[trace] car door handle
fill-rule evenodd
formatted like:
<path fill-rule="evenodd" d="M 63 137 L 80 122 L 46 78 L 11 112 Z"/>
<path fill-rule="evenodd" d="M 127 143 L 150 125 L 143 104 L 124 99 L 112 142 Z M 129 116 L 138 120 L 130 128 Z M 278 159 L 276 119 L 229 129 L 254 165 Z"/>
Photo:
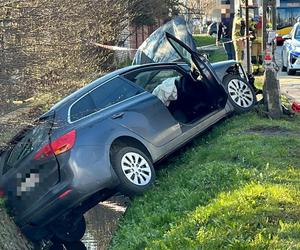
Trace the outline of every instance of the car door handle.
<path fill-rule="evenodd" d="M 112 119 L 116 119 L 121 118 L 124 116 L 124 112 L 119 112 L 121 113 L 117 113 L 113 115 L 112 114 Z"/>

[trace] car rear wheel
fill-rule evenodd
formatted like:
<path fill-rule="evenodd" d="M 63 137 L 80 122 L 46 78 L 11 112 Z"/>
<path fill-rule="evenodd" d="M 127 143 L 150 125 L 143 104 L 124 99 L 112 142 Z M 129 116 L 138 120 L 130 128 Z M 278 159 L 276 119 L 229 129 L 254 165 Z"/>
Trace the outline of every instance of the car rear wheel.
<path fill-rule="evenodd" d="M 248 111 L 255 105 L 256 101 L 256 97 L 255 92 L 252 86 L 251 86 L 243 79 L 240 76 L 236 75 L 228 75 L 224 77 L 223 83 L 228 94 L 228 97 L 230 102 L 233 106 L 236 112 L 240 113 Z"/>
<path fill-rule="evenodd" d="M 66 219 L 58 220 L 54 223 L 51 226 L 51 231 L 53 232 L 54 236 L 57 241 L 66 242 L 72 242 L 79 241 L 83 236 L 85 232 L 86 228 L 86 224 L 83 214 L 82 216 L 70 218 Z"/>
<path fill-rule="evenodd" d="M 152 185 L 155 179 L 155 173 L 152 162 L 146 154 L 145 154 L 139 149 L 132 147 L 126 146 L 124 147 L 118 147 L 113 150 L 112 155 L 112 165 L 119 179 L 120 183 L 119 187 L 119 191 L 125 194 L 130 196 L 143 193 L 146 190 Z"/>
<path fill-rule="evenodd" d="M 290 75 L 295 75 L 296 73 L 296 71 L 294 70 L 289 69 L 288 71 L 287 69 L 287 74 Z"/>

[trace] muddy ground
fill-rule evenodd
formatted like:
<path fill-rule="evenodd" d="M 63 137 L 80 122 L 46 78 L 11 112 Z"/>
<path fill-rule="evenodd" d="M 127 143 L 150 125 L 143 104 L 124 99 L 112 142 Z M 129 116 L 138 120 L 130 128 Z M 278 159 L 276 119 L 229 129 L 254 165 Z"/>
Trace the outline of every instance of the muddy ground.
<path fill-rule="evenodd" d="M 6 210 L 2 207 L 0 207 L 0 249 L 5 250 L 14 250 L 23 249 L 21 250 L 33 249 L 33 247 L 25 238 L 9 216 L 7 215 Z"/>

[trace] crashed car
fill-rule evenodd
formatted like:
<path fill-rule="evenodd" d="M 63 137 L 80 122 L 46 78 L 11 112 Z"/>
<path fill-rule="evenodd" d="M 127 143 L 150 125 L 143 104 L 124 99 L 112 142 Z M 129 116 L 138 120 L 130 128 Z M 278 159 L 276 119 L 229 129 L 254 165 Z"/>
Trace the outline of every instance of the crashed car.
<path fill-rule="evenodd" d="M 298 71 L 300 70 L 300 20 L 298 20 L 298 21 L 294 26 L 290 34 L 283 36 L 283 38 L 285 41 L 283 45 L 282 52 L 282 71 L 286 71 L 288 75 L 293 75 Z"/>
<path fill-rule="evenodd" d="M 114 71 L 98 79 L 65 98 L 40 117 L 36 125 L 23 131 L 13 139 L 13 147 L 0 155 L 0 189 L 7 199 L 6 203 L 22 231 L 32 240 L 55 237 L 63 241 L 77 241 L 83 236 L 85 229 L 84 213 L 99 202 L 108 198 L 116 192 L 121 192 L 129 195 L 140 194 L 149 188 L 155 180 L 155 170 L 153 165 L 179 148 L 208 128 L 230 114 L 249 111 L 256 103 L 255 93 L 241 65 L 235 61 L 228 61 L 211 64 L 203 57 L 174 36 L 163 29 L 154 33 L 145 44 L 152 44 L 149 48 L 145 45 L 135 58 L 135 62 L 142 60 L 154 60 L 151 54 L 156 55 L 156 59 L 170 59 L 167 55 L 177 55 L 177 62 L 154 62 L 147 64 L 134 65 Z M 162 41 L 155 47 L 150 41 L 153 37 Z M 179 37 L 183 34 L 179 28 Z M 151 53 L 157 49 L 160 53 Z"/>

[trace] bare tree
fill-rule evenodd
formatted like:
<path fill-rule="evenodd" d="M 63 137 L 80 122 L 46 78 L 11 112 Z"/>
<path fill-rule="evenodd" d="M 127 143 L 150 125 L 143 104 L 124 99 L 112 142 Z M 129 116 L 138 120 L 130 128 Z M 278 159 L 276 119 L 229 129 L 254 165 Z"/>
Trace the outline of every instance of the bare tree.
<path fill-rule="evenodd" d="M 117 44 L 121 34 L 131 18 L 128 1 L 120 0 L 103 0 L 99 1 L 93 0 L 88 1 L 82 0 L 27 0 L 11 1 L 7 0 L 0 4 L 0 85 L 9 91 L 13 86 L 13 94 L 17 97 L 26 96 L 36 90 L 47 85 L 52 86 L 64 79 L 71 81 L 94 78 L 102 69 L 112 66 L 112 51 L 102 49 L 94 45 L 94 41 L 106 44 Z M 1 101 L 10 98 L 2 92 Z"/>

